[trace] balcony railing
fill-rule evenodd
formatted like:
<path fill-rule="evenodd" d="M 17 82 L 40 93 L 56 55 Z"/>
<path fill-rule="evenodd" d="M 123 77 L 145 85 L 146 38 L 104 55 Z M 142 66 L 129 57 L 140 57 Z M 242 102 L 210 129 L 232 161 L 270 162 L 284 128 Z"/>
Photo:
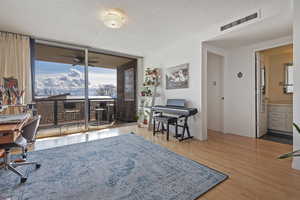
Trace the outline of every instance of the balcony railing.
<path fill-rule="evenodd" d="M 85 120 L 85 99 L 67 99 L 36 99 L 35 101 L 36 103 L 37 113 L 42 116 L 40 127 L 43 128 L 58 127 L 64 125 L 84 124 Z M 94 124 L 105 123 L 110 123 L 115 120 L 116 113 L 115 104 L 116 100 L 113 98 L 93 98 L 88 100 L 88 121 L 90 125 Z"/>

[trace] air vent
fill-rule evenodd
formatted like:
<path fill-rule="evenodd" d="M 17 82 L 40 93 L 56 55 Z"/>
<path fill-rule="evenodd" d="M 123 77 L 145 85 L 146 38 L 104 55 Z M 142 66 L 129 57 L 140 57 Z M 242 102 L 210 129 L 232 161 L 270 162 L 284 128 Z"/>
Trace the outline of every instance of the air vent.
<path fill-rule="evenodd" d="M 259 17 L 259 16 L 258 12 L 255 13 L 250 15 L 235 21 L 225 25 L 220 28 L 221 31 L 224 31 L 239 25 L 246 22 L 250 21 Z"/>

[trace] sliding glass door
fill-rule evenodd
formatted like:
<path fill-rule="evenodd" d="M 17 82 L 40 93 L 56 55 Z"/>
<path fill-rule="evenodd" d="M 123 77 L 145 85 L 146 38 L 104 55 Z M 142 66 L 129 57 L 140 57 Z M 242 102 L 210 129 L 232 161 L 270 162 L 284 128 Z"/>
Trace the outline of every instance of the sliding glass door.
<path fill-rule="evenodd" d="M 35 55 L 35 61 L 32 69 L 33 73 L 33 98 L 36 104 L 37 112 L 42 116 L 41 125 L 39 136 L 49 136 L 67 134 L 110 127 L 116 124 L 123 123 L 132 122 L 136 120 L 136 79 L 137 63 L 136 59 L 105 54 L 94 51 L 90 51 L 86 48 L 80 48 L 43 42 L 37 42 L 34 49 Z"/>
<path fill-rule="evenodd" d="M 39 134 L 41 136 L 68 134 L 85 130 L 85 84 L 86 80 L 85 73 L 85 53 L 84 49 L 78 49 L 74 48 L 53 46 L 46 44 L 36 44 L 35 46 L 34 81 L 34 87 L 33 98 L 36 104 L 37 112 L 42 116 L 41 123 L 41 130 Z M 44 127 L 45 131 L 41 131 Z"/>
<path fill-rule="evenodd" d="M 122 94 L 118 93 L 117 89 L 118 85 L 123 83 L 118 82 L 118 68 L 127 63 L 131 61 L 132 59 L 124 57 L 115 56 L 91 51 L 88 56 L 89 58 L 89 68 L 88 66 L 89 75 L 88 73 L 89 81 L 89 129 L 95 129 L 109 127 L 116 124 L 120 122 L 117 116 L 117 100 Z"/>
<path fill-rule="evenodd" d="M 118 96 L 117 101 L 116 115 L 119 122 L 127 123 L 130 122 L 135 122 L 137 117 L 136 110 L 137 105 L 136 102 L 136 92 L 137 88 L 136 85 L 137 67 L 137 63 L 136 59 L 131 61 L 117 67 L 117 85 L 118 83 L 117 92 Z"/>

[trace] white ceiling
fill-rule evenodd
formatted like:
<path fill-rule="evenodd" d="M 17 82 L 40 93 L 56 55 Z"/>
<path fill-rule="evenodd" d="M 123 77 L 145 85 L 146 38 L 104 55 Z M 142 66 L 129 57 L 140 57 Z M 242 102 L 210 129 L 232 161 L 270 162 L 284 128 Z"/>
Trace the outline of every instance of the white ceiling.
<path fill-rule="evenodd" d="M 277 0 L 169 0 L 25 0 L 1 0 L 0 9 L 0 30 L 23 33 L 43 38 L 79 44 L 88 46 L 131 54 L 142 55 L 146 52 L 152 51 L 173 42 L 179 38 L 183 38 L 193 34 L 201 33 L 214 24 L 220 23 L 235 16 L 253 9 L 256 9 L 269 4 L 274 5 L 283 5 L 287 1 Z M 128 14 L 129 20 L 127 25 L 121 29 L 117 30 L 106 28 L 100 20 L 100 12 L 106 8 L 121 8 Z"/>
<path fill-rule="evenodd" d="M 247 27 L 225 34 L 217 37 L 207 42 L 208 44 L 222 48 L 227 49 L 231 49 L 240 47 L 250 45 L 269 40 L 277 39 L 278 38 L 288 36 L 292 36 L 293 32 L 293 24 L 292 13 L 287 13 L 281 15 L 264 20 L 263 21 L 248 25 Z"/>

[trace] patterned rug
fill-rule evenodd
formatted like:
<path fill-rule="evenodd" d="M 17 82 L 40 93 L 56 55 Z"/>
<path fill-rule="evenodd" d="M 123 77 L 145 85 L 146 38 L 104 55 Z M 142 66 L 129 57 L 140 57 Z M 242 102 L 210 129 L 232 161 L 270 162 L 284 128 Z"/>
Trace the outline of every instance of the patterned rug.
<path fill-rule="evenodd" d="M 145 140 L 141 137 L 133 134 L 128 134 L 105 139 L 65 146 L 39 151 L 31 152 L 28 157 L 32 160 L 39 161 L 42 165 L 41 169 L 36 170 L 32 167 L 18 168 L 29 173 L 29 178 L 25 184 L 19 184 L 19 178 L 4 170 L 0 170 L 0 199 L 19 200 L 134 200 L 193 200 L 195 199 L 226 179 L 227 175 L 207 167 L 170 151 L 163 147 Z"/>

